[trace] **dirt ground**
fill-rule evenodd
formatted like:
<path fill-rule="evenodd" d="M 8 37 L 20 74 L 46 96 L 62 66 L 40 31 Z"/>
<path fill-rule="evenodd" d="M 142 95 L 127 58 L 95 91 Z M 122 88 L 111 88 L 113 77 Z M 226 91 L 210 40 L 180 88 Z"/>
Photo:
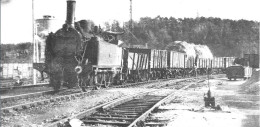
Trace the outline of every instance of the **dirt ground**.
<path fill-rule="evenodd" d="M 103 90 L 95 91 L 91 91 L 89 96 L 66 102 L 67 101 L 51 103 L 43 106 L 32 108 L 26 110 L 18 111 L 13 111 L 9 113 L 3 114 L 1 114 L 0 122 L 1 126 L 2 127 L 43 127 L 47 124 L 53 121 L 73 115 L 83 111 L 100 104 L 122 97 L 122 96 L 135 94 L 139 92 L 150 91 L 151 89 L 150 90 L 146 89 L 140 89 L 135 88 L 132 90 L 127 89 L 123 88 L 119 88 L 117 89 Z"/>
<path fill-rule="evenodd" d="M 196 84 L 195 86 L 191 86 L 188 90 L 183 91 L 177 91 L 178 100 L 174 100 L 169 104 L 160 107 L 158 112 L 152 115 L 152 118 L 156 119 L 160 119 L 169 120 L 167 127 L 259 127 L 259 114 L 260 116 L 259 107 L 259 94 L 249 94 L 242 90 L 241 91 L 242 86 L 246 81 L 242 80 L 230 81 L 226 78 L 221 78 L 219 79 L 212 79 L 208 81 L 201 82 Z M 204 108 L 204 95 L 208 90 L 208 85 L 209 83 L 212 94 L 216 100 L 216 105 L 220 106 L 222 110 L 217 110 L 210 108 Z M 194 87 L 198 85 L 200 87 Z"/>
<path fill-rule="evenodd" d="M 234 81 L 230 81 L 225 78 L 221 78 L 215 79 L 206 80 L 194 80 L 189 88 L 185 90 L 179 90 L 160 88 L 161 92 L 159 93 L 167 93 L 170 91 L 176 92 L 176 97 L 168 104 L 160 107 L 157 113 L 152 114 L 152 117 L 158 119 L 165 119 L 169 120 L 167 126 L 170 127 L 241 127 L 259 127 L 259 94 L 249 94 L 241 89 L 241 84 L 243 84 L 247 81 L 242 80 Z M 140 88 L 119 88 L 115 89 L 92 91 L 90 96 L 68 102 L 56 103 L 51 104 L 40 107 L 18 112 L 13 112 L 10 114 L 1 115 L 1 126 L 10 127 L 16 126 L 23 127 L 44 127 L 48 123 L 56 119 L 63 118 L 72 115 L 99 104 L 127 95 L 135 94 L 135 93 L 143 91 L 150 91 L 154 89 Z M 220 105 L 222 110 L 217 111 L 213 109 L 204 107 L 204 101 L 203 99 L 204 95 L 208 90 L 208 85 L 209 83 L 212 94 L 216 100 L 216 105 Z M 171 85 L 184 85 L 180 83 L 174 83 Z M 187 83 L 186 81 L 181 83 Z"/>

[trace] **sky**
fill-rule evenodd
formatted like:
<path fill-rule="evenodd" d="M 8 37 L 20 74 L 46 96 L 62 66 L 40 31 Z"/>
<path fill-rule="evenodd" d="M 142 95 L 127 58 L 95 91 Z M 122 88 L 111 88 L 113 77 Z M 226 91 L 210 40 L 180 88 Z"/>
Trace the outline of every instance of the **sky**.
<path fill-rule="evenodd" d="M 132 6 L 133 20 L 138 21 L 142 17 L 151 17 L 153 18 L 159 15 L 162 17 L 166 17 L 185 18 L 183 17 L 193 18 L 197 17 L 197 15 L 205 17 L 216 17 L 224 19 L 231 19 L 236 20 L 243 19 L 247 20 L 260 21 L 260 14 L 259 16 L 260 8 L 260 0 L 132 0 Z M 9 43 L 32 42 L 32 1 L 34 1 L 34 19 L 40 19 L 44 15 L 50 15 L 54 16 L 60 24 L 60 28 L 65 22 L 66 16 L 66 0 L 1 0 L 1 43 Z M 130 16 L 130 0 L 76 0 L 76 10 L 75 14 L 76 18 L 76 21 L 83 19 L 89 19 L 102 26 L 106 22 L 111 22 L 114 20 L 118 20 L 121 24 L 124 22 L 129 20 Z"/>

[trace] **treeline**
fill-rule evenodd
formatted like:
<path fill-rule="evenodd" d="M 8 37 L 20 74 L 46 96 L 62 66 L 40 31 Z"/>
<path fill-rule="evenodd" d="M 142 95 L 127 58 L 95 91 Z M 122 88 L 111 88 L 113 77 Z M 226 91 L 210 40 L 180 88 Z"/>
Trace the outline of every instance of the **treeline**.
<path fill-rule="evenodd" d="M 31 62 L 32 60 L 33 48 L 33 44 L 29 42 L 23 42 L 25 43 L 11 44 L 1 44 L 1 63 L 16 63 Z"/>
<path fill-rule="evenodd" d="M 185 19 L 178 18 L 178 19 L 171 17 L 170 18 L 157 16 L 156 18 L 144 17 L 137 21 L 133 21 L 132 34 L 130 31 L 129 22 L 125 22 L 122 27 L 118 21 L 114 21 L 113 23 L 105 23 L 106 30 L 119 31 L 123 31 L 126 33 L 121 36 L 121 39 L 128 45 L 144 45 L 148 44 L 149 48 L 162 49 L 171 49 L 171 46 L 174 41 L 185 41 L 189 43 L 200 44 L 207 45 L 213 53 L 214 56 L 232 56 L 241 57 L 243 53 L 258 53 L 259 43 L 259 22 L 254 21 L 242 20 L 235 20 L 215 18 L 210 17 L 210 18 L 201 17 L 197 18 L 183 18 Z M 1 62 L 12 59 L 17 58 L 28 61 L 32 59 L 33 49 L 33 44 L 29 42 L 14 44 L 1 44 Z"/>
<path fill-rule="evenodd" d="M 115 20 L 112 24 L 106 23 L 105 24 L 107 28 L 113 31 L 123 31 L 123 28 L 126 34 L 122 35 L 122 40 L 128 43 L 133 44 L 145 45 L 147 43 L 150 48 L 163 49 L 170 49 L 172 42 L 177 41 L 185 41 L 189 43 L 200 44 L 207 45 L 211 50 L 215 56 L 232 56 L 241 57 L 243 53 L 258 53 L 257 49 L 259 46 L 259 22 L 254 21 L 242 20 L 235 20 L 215 18 L 210 17 L 210 18 L 201 17 L 197 18 L 183 18 L 185 19 L 178 18 L 178 19 L 171 17 L 170 18 L 157 16 L 156 18 L 144 17 L 139 20 L 133 22 L 132 33 L 130 33 L 129 23 L 124 23 L 124 28 L 120 27 L 119 22 Z"/>

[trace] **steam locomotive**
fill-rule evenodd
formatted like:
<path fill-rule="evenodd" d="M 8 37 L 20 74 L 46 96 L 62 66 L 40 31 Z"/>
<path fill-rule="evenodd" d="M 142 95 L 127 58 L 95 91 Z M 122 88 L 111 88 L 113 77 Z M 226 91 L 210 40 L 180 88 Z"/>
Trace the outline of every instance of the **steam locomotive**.
<path fill-rule="evenodd" d="M 126 82 L 137 82 L 151 80 L 161 78 L 166 78 L 180 76 L 189 76 L 199 74 L 203 74 L 214 70 L 219 72 L 224 70 L 226 67 L 231 66 L 234 59 L 226 57 L 216 57 L 213 59 L 205 59 L 197 57 L 196 58 L 188 56 L 184 53 L 173 51 L 151 49 L 123 48 L 118 46 L 118 35 L 124 34 L 120 32 L 102 31 L 98 26 L 92 26 L 89 21 L 83 20 L 76 22 L 74 20 L 76 2 L 72 0 L 67 0 L 67 14 L 66 23 L 57 32 L 49 34 L 46 41 L 45 56 L 45 64 L 34 63 L 34 68 L 38 70 L 42 73 L 44 72 L 48 74 L 50 78 L 50 83 L 55 90 L 59 90 L 62 85 L 71 88 L 78 84 L 82 91 L 86 91 L 86 88 L 91 86 L 97 89 L 104 87 L 108 87 L 111 85 L 120 85 Z"/>

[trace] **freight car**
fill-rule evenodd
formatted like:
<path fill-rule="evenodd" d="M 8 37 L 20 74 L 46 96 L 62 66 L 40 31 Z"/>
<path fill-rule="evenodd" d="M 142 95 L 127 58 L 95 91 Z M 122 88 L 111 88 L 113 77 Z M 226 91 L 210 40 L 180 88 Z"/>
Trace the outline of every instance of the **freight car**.
<path fill-rule="evenodd" d="M 254 68 L 259 68 L 259 54 L 244 54 L 245 64 L 243 65 L 248 66 Z"/>
<path fill-rule="evenodd" d="M 186 60 L 185 62 L 187 55 L 184 53 L 173 51 L 168 51 L 167 58 L 167 77 L 175 78 L 176 76 L 180 76 L 184 77 L 186 73 L 184 72 L 189 72 L 185 69 L 186 65 L 185 67 Z"/>
<path fill-rule="evenodd" d="M 244 58 L 237 58 L 234 60 L 234 64 L 236 64 L 235 66 L 231 66 L 227 68 L 226 74 L 228 79 L 231 80 L 233 78 L 235 81 L 237 78 L 241 78 L 246 79 L 251 77 L 252 73 L 252 69 L 254 68 L 258 68 L 259 66 L 259 55 L 257 54 L 244 54 Z"/>
<path fill-rule="evenodd" d="M 44 64 L 34 63 L 34 68 L 49 75 L 50 79 L 50 83 L 54 88 L 55 90 L 59 90 L 62 85 L 70 88 L 78 84 L 80 88 L 85 92 L 87 87 L 92 87 L 99 89 L 102 87 L 108 87 L 111 85 L 120 85 L 125 82 L 137 82 L 180 76 L 184 77 L 199 74 L 206 74 L 211 69 L 224 69 L 229 66 L 229 62 L 227 62 L 227 58 L 219 58 L 215 57 L 213 60 L 196 57 L 192 57 L 188 56 L 184 53 L 173 51 L 150 49 L 124 48 L 118 46 L 118 41 L 117 36 L 124 33 L 120 32 L 102 31 L 98 26 L 92 26 L 88 21 L 84 20 L 77 22 L 74 21 L 75 6 L 76 2 L 72 0 L 67 0 L 67 17 L 66 22 L 61 29 L 54 33 L 50 33 L 46 41 L 45 62 Z"/>
<path fill-rule="evenodd" d="M 252 74 L 252 69 L 251 67 L 247 67 L 239 65 L 234 65 L 229 67 L 228 66 L 226 73 L 226 77 L 230 80 L 234 79 L 235 80 L 239 78 L 241 78 L 245 80 L 246 79 L 250 78 Z"/>
<path fill-rule="evenodd" d="M 124 50 L 123 69 L 123 75 L 125 83 L 127 81 L 132 82 L 145 81 L 150 79 L 151 65 L 150 67 L 151 54 L 151 50 L 149 49 L 139 49 L 131 48 L 127 48 Z"/>
<path fill-rule="evenodd" d="M 233 65 L 234 65 L 234 63 L 235 57 L 214 57 L 211 62 L 211 65 L 210 65 L 212 69 L 213 73 L 225 73 L 227 68 Z"/>

